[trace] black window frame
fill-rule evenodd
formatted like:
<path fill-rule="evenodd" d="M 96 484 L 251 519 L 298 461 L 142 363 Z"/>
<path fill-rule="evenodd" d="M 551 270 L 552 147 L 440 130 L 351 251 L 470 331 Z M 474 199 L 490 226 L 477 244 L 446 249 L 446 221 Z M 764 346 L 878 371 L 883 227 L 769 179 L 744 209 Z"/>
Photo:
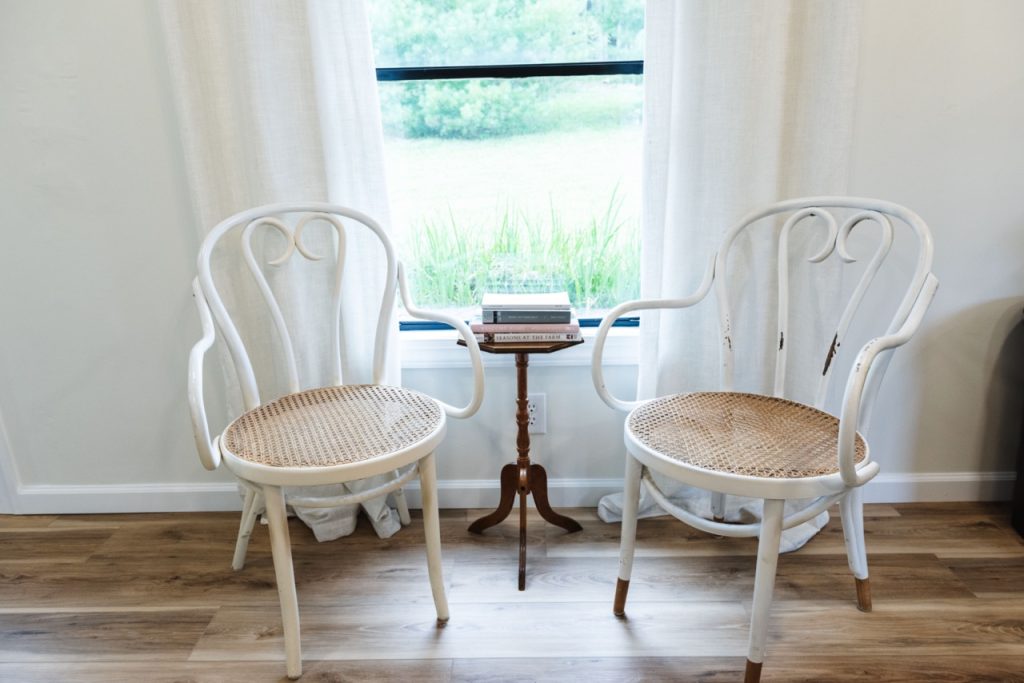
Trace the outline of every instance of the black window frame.
<path fill-rule="evenodd" d="M 644 75 L 644 60 L 619 60 L 614 61 L 561 62 L 555 63 L 401 67 L 381 67 L 376 69 L 376 80 L 381 82 L 499 78 L 497 79 L 579 76 L 621 75 Z M 452 329 L 450 325 L 430 321 L 399 321 L 399 331 L 436 330 Z M 639 316 L 617 318 L 613 327 L 639 327 Z M 598 327 L 602 318 L 581 318 L 580 327 Z"/>

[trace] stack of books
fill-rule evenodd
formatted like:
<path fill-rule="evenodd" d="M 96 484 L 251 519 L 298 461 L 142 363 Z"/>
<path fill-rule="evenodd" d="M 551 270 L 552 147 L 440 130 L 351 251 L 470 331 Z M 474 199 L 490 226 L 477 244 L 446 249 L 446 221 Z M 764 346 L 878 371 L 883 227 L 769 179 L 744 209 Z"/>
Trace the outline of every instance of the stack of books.
<path fill-rule="evenodd" d="M 483 298 L 481 318 L 470 324 L 478 342 L 499 343 L 566 342 L 582 340 L 579 323 L 572 314 L 567 292 L 537 294 L 485 294 Z"/>

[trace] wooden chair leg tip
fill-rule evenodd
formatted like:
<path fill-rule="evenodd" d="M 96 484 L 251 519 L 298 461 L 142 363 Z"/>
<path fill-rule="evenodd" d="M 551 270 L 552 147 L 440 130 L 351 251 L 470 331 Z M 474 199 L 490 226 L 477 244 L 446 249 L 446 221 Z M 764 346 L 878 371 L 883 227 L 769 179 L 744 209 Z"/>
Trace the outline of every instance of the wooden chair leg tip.
<path fill-rule="evenodd" d="M 872 611 L 872 600 L 869 579 L 855 579 L 856 585 L 857 603 L 857 607 L 859 611 L 867 613 Z"/>
<path fill-rule="evenodd" d="M 762 662 L 753 662 L 748 659 L 746 662 L 745 674 L 744 679 L 744 683 L 757 683 L 760 681 L 762 666 Z"/>
<path fill-rule="evenodd" d="M 450 619 L 450 617 L 443 617 L 445 618 L 437 617 L 436 623 L 439 628 L 442 628 L 446 626 Z"/>
<path fill-rule="evenodd" d="M 629 587 L 629 580 L 624 580 L 620 578 L 617 581 L 613 607 L 613 614 L 617 617 L 624 617 L 625 613 L 625 604 Z"/>

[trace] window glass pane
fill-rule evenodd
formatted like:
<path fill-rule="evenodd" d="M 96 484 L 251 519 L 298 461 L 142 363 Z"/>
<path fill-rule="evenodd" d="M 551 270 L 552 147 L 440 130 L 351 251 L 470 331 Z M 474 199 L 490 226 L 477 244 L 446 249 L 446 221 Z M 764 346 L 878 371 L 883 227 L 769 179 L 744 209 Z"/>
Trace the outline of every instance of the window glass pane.
<path fill-rule="evenodd" d="M 402 257 L 407 264 L 416 300 L 420 305 L 462 309 L 467 316 L 479 313 L 480 298 L 485 291 L 568 291 L 579 314 L 598 311 L 639 295 L 639 182 L 642 93 L 641 76 L 590 76 L 583 77 L 395 82 L 380 82 L 390 194 Z"/>
<path fill-rule="evenodd" d="M 642 60 L 644 0 L 372 0 L 369 4 L 377 67 L 451 66 L 625 60 Z"/>

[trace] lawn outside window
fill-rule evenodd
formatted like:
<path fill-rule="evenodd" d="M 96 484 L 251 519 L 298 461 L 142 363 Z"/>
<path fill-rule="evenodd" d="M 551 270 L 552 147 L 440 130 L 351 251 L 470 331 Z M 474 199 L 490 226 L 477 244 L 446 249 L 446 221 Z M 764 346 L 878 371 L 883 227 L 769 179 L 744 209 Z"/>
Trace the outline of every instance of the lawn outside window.
<path fill-rule="evenodd" d="M 643 0 L 371 0 L 370 8 L 385 137 L 385 153 L 396 238 L 418 305 L 457 312 L 468 319 L 479 313 L 480 298 L 487 291 L 567 291 L 583 325 L 594 324 L 613 305 L 639 296 L 639 176 L 641 143 Z M 402 321 L 403 331 L 417 328 L 411 321 Z"/>

